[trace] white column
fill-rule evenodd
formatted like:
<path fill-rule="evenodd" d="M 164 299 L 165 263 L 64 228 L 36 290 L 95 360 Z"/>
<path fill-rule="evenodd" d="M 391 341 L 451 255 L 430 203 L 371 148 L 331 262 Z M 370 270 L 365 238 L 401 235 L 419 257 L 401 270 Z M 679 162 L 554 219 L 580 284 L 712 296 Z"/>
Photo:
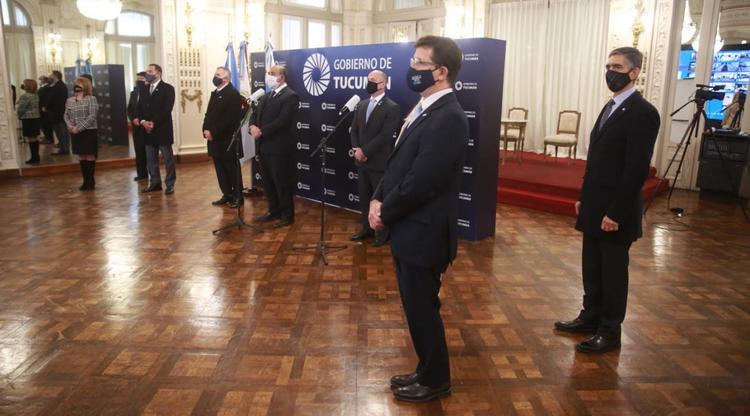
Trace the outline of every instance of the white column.
<path fill-rule="evenodd" d="M 175 88 L 175 104 L 172 113 L 175 142 L 173 146 L 176 154 L 180 154 L 182 142 L 180 124 L 180 99 L 178 65 L 177 18 L 177 0 L 159 0 L 156 10 L 156 17 L 155 22 L 157 38 L 156 52 L 157 60 L 163 71 L 162 76 L 164 80 Z"/>
<path fill-rule="evenodd" d="M 14 106 L 12 102 L 12 93 L 10 88 L 4 43 L 0 41 L 0 170 L 15 169 L 19 169 L 21 165 L 21 161 L 18 156 L 17 121 Z M 4 26 L 1 22 L 2 18 L 0 15 L 0 39 L 4 39 Z"/>

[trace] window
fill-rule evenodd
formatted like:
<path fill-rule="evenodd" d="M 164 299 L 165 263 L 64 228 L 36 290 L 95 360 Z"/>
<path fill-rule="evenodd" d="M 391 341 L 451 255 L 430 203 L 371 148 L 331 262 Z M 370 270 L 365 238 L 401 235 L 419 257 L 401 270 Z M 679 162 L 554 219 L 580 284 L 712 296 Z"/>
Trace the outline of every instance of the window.
<path fill-rule="evenodd" d="M 4 26 L 9 27 L 27 28 L 30 32 L 30 20 L 27 13 L 24 8 L 14 1 L 6 0 L 2 0 L 1 6 L 2 8 L 2 17 Z"/>
<path fill-rule="evenodd" d="M 330 46 L 341 46 L 342 42 L 342 29 L 341 24 L 337 23 L 332 23 L 331 26 L 331 39 Z"/>
<path fill-rule="evenodd" d="M 7 0 L 2 0 L 2 15 L 3 21 L 5 26 L 10 26 L 12 23 L 10 19 L 9 7 Z"/>
<path fill-rule="evenodd" d="M 31 25 L 31 20 L 25 10 L 16 1 L 8 0 L 3 0 L 0 4 L 2 8 L 2 16 L 4 28 L 4 42 L 9 82 L 14 85 L 19 86 L 25 78 L 35 78 L 36 67 L 34 41 Z"/>
<path fill-rule="evenodd" d="M 142 13 L 130 11 L 124 11 L 116 19 L 108 21 L 105 27 L 105 33 L 109 35 L 115 35 L 131 37 L 152 37 L 152 19 L 149 15 Z"/>
<path fill-rule="evenodd" d="M 326 0 L 285 0 L 285 3 L 294 5 L 310 7 L 319 8 L 323 9 L 326 8 Z"/>
<path fill-rule="evenodd" d="M 284 16 L 282 19 L 282 49 L 298 49 L 302 47 L 302 19 L 294 17 Z"/>
<path fill-rule="evenodd" d="M 107 62 L 113 64 L 120 64 L 124 66 L 126 91 L 132 89 L 136 72 L 147 70 L 147 65 L 155 61 L 155 41 L 152 28 L 153 16 L 144 13 L 133 11 L 123 11 L 117 18 L 107 22 L 105 26 L 105 37 Z"/>
<path fill-rule="evenodd" d="M 424 6 L 425 4 L 424 0 L 394 0 L 394 8 L 397 9 L 403 9 L 419 7 Z"/>
<path fill-rule="evenodd" d="M 326 47 L 326 25 L 324 22 L 314 21 L 308 21 L 308 47 L 313 48 Z"/>

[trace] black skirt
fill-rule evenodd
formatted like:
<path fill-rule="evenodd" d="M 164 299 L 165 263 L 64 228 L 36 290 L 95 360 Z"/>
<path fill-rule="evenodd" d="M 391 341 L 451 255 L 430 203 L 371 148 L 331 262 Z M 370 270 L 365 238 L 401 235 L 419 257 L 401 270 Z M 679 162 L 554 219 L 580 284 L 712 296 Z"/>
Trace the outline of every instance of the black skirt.
<path fill-rule="evenodd" d="M 72 150 L 74 154 L 83 155 L 98 155 L 98 138 L 97 129 L 88 129 L 75 134 L 71 134 Z"/>
<path fill-rule="evenodd" d="M 33 118 L 31 119 L 22 119 L 22 133 L 24 137 L 35 137 L 40 135 L 40 129 L 41 123 L 40 118 Z"/>

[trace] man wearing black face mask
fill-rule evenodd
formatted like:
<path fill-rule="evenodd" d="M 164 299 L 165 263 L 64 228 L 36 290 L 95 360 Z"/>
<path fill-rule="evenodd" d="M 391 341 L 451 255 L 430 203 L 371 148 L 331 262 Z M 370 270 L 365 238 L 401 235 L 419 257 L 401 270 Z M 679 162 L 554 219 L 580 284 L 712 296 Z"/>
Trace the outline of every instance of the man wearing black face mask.
<path fill-rule="evenodd" d="M 132 179 L 138 181 L 148 179 L 147 161 L 143 127 L 139 123 L 137 116 L 137 111 L 140 99 L 145 95 L 145 88 L 146 86 L 145 79 L 146 71 L 137 72 L 136 83 L 130 94 L 127 110 L 127 114 L 132 126 L 133 144 L 134 146 L 137 176 Z"/>
<path fill-rule="evenodd" d="M 450 393 L 451 388 L 449 359 L 443 323 L 440 314 L 440 298 L 441 276 L 457 254 L 457 236 L 458 196 L 464 158 L 469 136 L 468 120 L 452 89 L 461 66 L 462 54 L 457 44 L 448 37 L 426 36 L 417 41 L 406 80 L 409 88 L 421 94 L 421 99 L 410 113 L 396 141 L 394 149 L 387 162 L 385 172 L 372 198 L 369 213 L 369 223 L 374 230 L 388 229 L 402 302 L 413 344 L 420 361 L 413 373 L 394 376 L 390 381 L 396 399 L 415 402 L 429 401 Z"/>
<path fill-rule="evenodd" d="M 233 133 L 240 123 L 242 98 L 235 88 L 230 83 L 230 71 L 224 67 L 218 67 L 213 78 L 213 83 L 217 88 L 211 94 L 203 124 L 203 137 L 207 140 L 208 152 L 213 159 L 219 185 L 222 192 L 222 197 L 211 204 L 216 205 L 227 205 L 235 209 L 242 200 L 241 194 L 242 184 L 237 188 L 239 162 L 234 148 L 228 149 Z"/>
<path fill-rule="evenodd" d="M 564 332 L 589 333 L 595 335 L 576 346 L 577 351 L 599 353 L 620 348 L 621 326 L 625 316 L 627 302 L 629 249 L 633 241 L 642 236 L 642 198 L 641 189 L 647 176 L 660 122 L 658 111 L 635 90 L 635 82 L 641 70 L 643 56 L 636 48 L 624 47 L 613 50 L 609 55 L 605 79 L 614 96 L 602 110 L 591 133 L 586 167 L 582 189 L 575 207 L 577 215 L 576 229 L 583 233 L 582 268 L 584 293 L 583 308 L 575 320 L 555 322 L 556 329 Z"/>
<path fill-rule="evenodd" d="M 368 218 L 370 198 L 383 175 L 387 158 L 391 153 L 400 121 L 400 106 L 385 95 L 387 76 L 384 72 L 375 69 L 368 76 L 367 92 L 372 96 L 368 99 L 362 101 L 357 105 L 351 127 L 351 140 L 355 161 L 358 168 L 358 190 L 363 219 L 362 229 L 351 237 L 351 241 L 362 241 L 375 236 L 374 232 L 369 225 Z M 384 244 L 384 236 L 380 232 L 372 246 L 379 246 Z"/>

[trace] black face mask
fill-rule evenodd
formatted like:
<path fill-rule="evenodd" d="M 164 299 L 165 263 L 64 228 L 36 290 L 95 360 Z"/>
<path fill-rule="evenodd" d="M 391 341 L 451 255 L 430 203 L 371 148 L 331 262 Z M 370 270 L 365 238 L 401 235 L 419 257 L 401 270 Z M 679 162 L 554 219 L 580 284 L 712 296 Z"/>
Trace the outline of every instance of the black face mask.
<path fill-rule="evenodd" d="M 371 94 L 375 93 L 378 89 L 378 83 L 371 81 L 368 80 L 368 82 L 366 88 L 367 93 Z"/>
<path fill-rule="evenodd" d="M 618 72 L 611 70 L 607 70 L 605 76 L 606 82 L 609 89 L 613 92 L 619 92 L 632 81 L 629 76 L 630 71 L 623 73 Z"/>
<path fill-rule="evenodd" d="M 429 70 L 417 70 L 409 66 L 406 76 L 407 86 L 412 90 L 416 92 L 420 93 L 424 91 L 436 83 L 432 74 L 435 69 Z"/>
<path fill-rule="evenodd" d="M 222 84 L 223 80 L 221 78 L 214 76 L 212 80 L 212 82 L 214 85 L 214 86 L 218 87 Z"/>
<path fill-rule="evenodd" d="M 76 86 L 78 85 L 74 86 L 73 90 L 75 91 L 73 92 L 79 92 L 83 91 L 83 88 L 80 86 Z"/>
<path fill-rule="evenodd" d="M 141 87 L 145 86 L 145 81 L 139 80 L 136 81 L 136 85 L 137 87 Z"/>

